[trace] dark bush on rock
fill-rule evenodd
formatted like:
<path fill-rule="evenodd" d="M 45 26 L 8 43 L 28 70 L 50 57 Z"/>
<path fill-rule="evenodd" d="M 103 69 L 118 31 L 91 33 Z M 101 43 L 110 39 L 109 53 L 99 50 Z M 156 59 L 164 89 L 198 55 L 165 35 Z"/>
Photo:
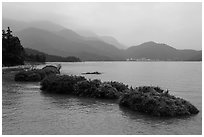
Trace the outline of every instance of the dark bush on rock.
<path fill-rule="evenodd" d="M 91 97 L 95 97 L 95 93 L 98 92 L 99 88 L 100 84 L 101 86 L 101 81 L 99 80 L 86 80 L 78 82 L 74 85 L 74 94 L 80 96 Z"/>
<path fill-rule="evenodd" d="M 170 117 L 196 114 L 200 111 L 197 108 L 187 101 L 183 99 L 171 95 L 167 92 L 158 87 L 152 87 L 148 86 L 138 87 L 134 89 L 130 88 L 130 90 L 127 85 L 117 82 L 102 82 L 96 79 L 94 80 L 88 80 L 84 77 L 80 76 L 56 75 L 50 75 L 46 77 L 41 81 L 41 89 L 50 93 L 55 93 L 72 94 L 78 96 L 107 99 L 119 99 L 119 105 L 124 106 L 136 111 L 146 113 L 151 115 L 160 116 L 168 116 Z"/>
<path fill-rule="evenodd" d="M 96 79 L 94 80 L 88 80 L 81 76 L 77 76 L 59 75 L 53 75 L 45 78 L 41 83 L 41 90 L 43 90 L 52 93 L 56 93 L 73 94 L 79 96 L 95 98 L 112 99 L 118 99 L 121 94 L 117 89 L 110 84 L 106 83 L 102 83 L 101 81 Z"/>
<path fill-rule="evenodd" d="M 26 71 L 26 70 L 21 71 L 15 75 L 15 81 L 26 81 L 33 82 L 40 81 L 46 77 L 48 75 L 45 73 L 46 72 L 40 69 L 36 69 L 34 70 L 30 70 Z"/>
<path fill-rule="evenodd" d="M 22 71 L 18 73 L 15 75 L 15 81 L 26 81 L 31 82 L 40 81 L 41 79 L 41 75 L 35 71 Z"/>
<path fill-rule="evenodd" d="M 37 73 L 41 76 L 41 80 L 45 78 L 47 76 L 46 72 L 41 69 L 37 69 L 39 70 L 32 70 Z"/>
<path fill-rule="evenodd" d="M 108 82 L 103 82 L 109 84 L 113 87 L 117 89 L 119 93 L 120 92 L 122 94 L 126 92 L 126 90 L 130 89 L 128 87 L 128 85 L 126 85 L 120 82 L 115 81 L 112 81 Z"/>
<path fill-rule="evenodd" d="M 116 88 L 112 87 L 110 84 L 104 83 L 103 83 L 99 80 L 98 80 L 94 79 L 96 80 L 86 80 L 75 83 L 77 84 L 73 87 L 75 87 L 75 92 L 74 90 L 75 95 L 89 97 L 95 98 L 112 99 L 117 99 L 119 97 L 119 93 Z"/>
<path fill-rule="evenodd" d="M 26 71 L 26 70 L 21 71 L 15 75 L 15 81 L 27 81 L 34 82 L 43 80 L 46 76 L 60 74 L 60 73 L 59 69 L 61 69 L 54 66 L 45 66 L 44 68 L 40 69 L 35 69 Z"/>
<path fill-rule="evenodd" d="M 61 93 L 72 94 L 74 90 L 74 86 L 77 82 L 81 81 L 86 80 L 84 77 L 80 76 L 76 76 L 60 75 L 50 75 L 48 76 L 44 79 L 41 81 L 41 90 L 42 90 L 52 93 Z"/>
<path fill-rule="evenodd" d="M 168 91 L 161 90 L 160 88 L 156 87 L 149 87 L 145 86 L 143 87 L 139 87 L 132 90 L 130 90 L 121 97 L 120 100 L 119 104 L 122 106 L 124 106 L 128 107 L 133 110 L 140 112 L 146 113 L 157 116 L 172 116 L 170 117 L 176 116 L 180 116 L 187 115 L 196 114 L 200 111 L 197 108 L 187 101 L 183 99 L 175 97 L 169 94 Z"/>
<path fill-rule="evenodd" d="M 111 99 L 118 99 L 120 95 L 121 95 L 117 89 L 110 84 L 104 83 L 100 86 L 99 91 L 97 94 L 99 95 L 96 97 Z"/>

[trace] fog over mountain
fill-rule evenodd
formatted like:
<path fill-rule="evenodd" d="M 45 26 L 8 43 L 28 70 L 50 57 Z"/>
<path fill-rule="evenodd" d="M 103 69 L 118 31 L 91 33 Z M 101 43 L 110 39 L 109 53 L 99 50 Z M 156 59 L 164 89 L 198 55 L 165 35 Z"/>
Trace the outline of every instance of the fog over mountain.
<path fill-rule="evenodd" d="M 159 3 L 156 2 L 152 3 L 61 3 L 59 2 L 55 3 L 49 2 L 51 3 L 27 3 L 23 2 L 19 3 L 3 2 L 2 7 L 2 17 L 15 20 L 16 28 L 12 29 L 17 31 L 28 28 L 27 23 L 33 25 L 31 26 L 51 31 L 58 31 L 64 28 L 71 29 L 76 32 L 83 31 L 89 32 L 89 34 L 83 33 L 82 36 L 87 35 L 92 36 L 95 34 L 98 36 L 113 37 L 113 39 L 105 42 L 112 44 L 111 42 L 117 42 L 123 45 L 127 47 L 140 44 L 149 41 L 155 41 L 161 43 L 167 43 L 177 49 L 190 49 L 201 50 L 202 46 L 202 3 L 197 2 L 197 3 Z M 47 22 L 52 22 L 53 23 L 50 27 Z M 59 28 L 53 24 L 57 24 L 63 28 Z M 18 22 L 24 22 L 24 25 Z"/>
<path fill-rule="evenodd" d="M 171 60 L 189 60 L 196 61 L 202 59 L 201 42 L 201 18 L 200 3 L 192 3 L 190 6 L 189 3 L 153 3 L 131 3 L 132 5 L 125 3 L 43 3 L 3 3 L 3 9 L 2 28 L 4 29 L 9 26 L 13 31 L 13 33 L 19 37 L 23 46 L 29 48 L 43 52 L 46 54 L 65 57 L 70 56 L 75 56 L 80 58 L 85 61 L 101 61 L 135 59 L 140 59 L 144 58 L 154 60 L 162 60 L 166 61 Z M 143 11 L 142 16 L 137 12 Z M 166 10 L 167 6 L 172 9 Z M 168 15 L 168 18 L 164 17 L 164 15 Z M 109 10 L 113 11 L 108 14 Z M 13 10 L 7 10 L 9 8 Z M 162 10 L 162 13 L 158 12 Z M 132 42 L 134 44 L 128 44 Z"/>
<path fill-rule="evenodd" d="M 143 43 L 137 46 L 132 46 L 128 48 L 118 42 L 114 37 L 106 36 L 98 36 L 97 34 L 89 32 L 86 36 L 84 32 L 80 33 L 82 31 L 75 32 L 75 31 L 49 21 L 30 22 L 22 22 L 9 19 L 3 18 L 3 28 L 5 28 L 9 25 L 10 27 L 19 30 L 13 32 L 21 39 L 21 43 L 24 47 L 33 49 L 38 50 L 46 54 L 66 57 L 69 56 L 76 56 L 80 58 L 85 61 L 99 61 L 124 60 L 132 58 L 137 59 L 145 58 L 153 60 L 162 60 L 166 61 L 171 60 L 184 60 L 200 61 L 202 57 L 202 52 L 200 51 L 184 49 L 186 50 L 179 50 L 170 46 L 166 44 L 158 43 L 152 41 Z"/>
<path fill-rule="evenodd" d="M 88 39 L 87 38 L 80 35 L 72 30 L 65 28 L 59 25 L 55 24 L 51 22 L 46 22 L 48 27 L 46 27 L 42 29 L 44 22 L 36 22 L 31 24 L 27 23 L 23 28 L 22 26 L 22 30 L 14 31 L 14 34 L 18 36 L 21 40 L 21 44 L 25 47 L 34 49 L 53 55 L 57 55 L 66 57 L 67 56 L 77 56 L 83 59 L 84 60 L 120 60 L 124 59 L 120 50 L 113 45 L 106 43 L 100 39 L 96 38 Z M 11 28 L 15 28 L 19 26 L 20 26 L 18 23 L 16 27 L 15 20 L 13 24 L 12 22 L 8 23 L 7 19 L 5 22 L 3 18 L 3 28 L 6 28 L 7 24 L 9 24 Z M 53 26 L 54 29 L 49 29 Z M 34 25 L 37 24 L 39 25 Z M 27 28 L 24 27 L 26 26 Z"/>

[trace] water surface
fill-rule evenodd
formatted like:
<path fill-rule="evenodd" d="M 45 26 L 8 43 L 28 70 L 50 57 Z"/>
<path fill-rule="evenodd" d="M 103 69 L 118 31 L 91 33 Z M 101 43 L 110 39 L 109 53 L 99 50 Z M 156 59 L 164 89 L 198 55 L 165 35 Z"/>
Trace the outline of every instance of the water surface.
<path fill-rule="evenodd" d="M 91 72 L 95 71 L 102 72 L 102 75 L 84 75 L 85 77 L 93 79 L 97 78 L 106 81 L 114 80 L 125 83 L 132 86 L 150 85 L 159 86 L 165 89 L 169 89 L 172 94 L 182 97 L 188 100 L 200 110 L 200 114 L 189 117 L 167 118 L 160 118 L 149 116 L 129 110 L 129 109 L 119 107 L 116 101 L 94 99 L 52 94 L 46 94 L 40 91 L 39 87 L 40 87 L 39 83 L 25 83 L 11 82 L 9 83 L 3 80 L 2 107 L 2 126 L 3 134 L 202 134 L 202 75 L 201 62 L 81 62 L 79 63 L 62 63 L 62 68 L 61 72 L 64 74 L 69 74 L 80 75 L 84 72 Z"/>

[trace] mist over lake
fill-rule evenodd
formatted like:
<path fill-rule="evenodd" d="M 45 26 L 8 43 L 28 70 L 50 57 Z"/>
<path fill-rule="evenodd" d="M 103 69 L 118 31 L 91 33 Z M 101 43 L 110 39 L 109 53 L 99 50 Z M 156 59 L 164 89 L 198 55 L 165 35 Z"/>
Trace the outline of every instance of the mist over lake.
<path fill-rule="evenodd" d="M 68 95 L 60 95 L 46 94 L 40 91 L 40 87 L 39 83 L 11 83 L 8 85 L 3 79 L 3 85 L 2 102 L 3 106 L 2 115 L 2 128 L 3 134 L 201 134 L 202 132 L 202 63 L 200 62 L 91 62 L 65 63 L 59 62 L 62 66 L 61 73 L 64 74 L 83 75 L 80 73 L 97 71 L 103 73 L 100 75 L 84 75 L 85 77 L 93 79 L 100 79 L 103 81 L 108 81 L 113 80 L 125 83 L 131 86 L 141 86 L 146 85 L 159 86 L 165 89 L 169 89 L 171 94 L 181 97 L 186 99 L 196 106 L 200 111 L 198 114 L 190 117 L 161 118 L 150 116 L 121 107 L 120 107 L 113 101 L 102 99 L 94 99 L 79 97 Z M 40 68 L 44 65 L 38 67 Z"/>

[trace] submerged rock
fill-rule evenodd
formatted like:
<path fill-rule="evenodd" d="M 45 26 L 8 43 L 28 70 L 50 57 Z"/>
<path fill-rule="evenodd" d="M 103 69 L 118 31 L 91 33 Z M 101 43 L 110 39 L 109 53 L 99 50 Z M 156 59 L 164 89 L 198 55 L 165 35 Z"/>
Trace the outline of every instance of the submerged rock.
<path fill-rule="evenodd" d="M 136 111 L 145 113 L 156 116 L 167 116 L 171 117 L 189 115 L 196 114 L 200 111 L 198 109 L 189 102 L 181 98 L 176 97 L 169 94 L 168 91 L 161 90 L 160 88 L 156 87 L 149 87 L 145 86 L 143 87 L 139 87 L 132 90 L 131 90 L 123 95 L 120 100 L 119 103 L 121 106 L 124 106 Z"/>
<path fill-rule="evenodd" d="M 91 72 L 81 73 L 84 74 L 97 74 L 98 75 L 103 73 L 99 72 L 95 71 L 97 72 Z"/>

